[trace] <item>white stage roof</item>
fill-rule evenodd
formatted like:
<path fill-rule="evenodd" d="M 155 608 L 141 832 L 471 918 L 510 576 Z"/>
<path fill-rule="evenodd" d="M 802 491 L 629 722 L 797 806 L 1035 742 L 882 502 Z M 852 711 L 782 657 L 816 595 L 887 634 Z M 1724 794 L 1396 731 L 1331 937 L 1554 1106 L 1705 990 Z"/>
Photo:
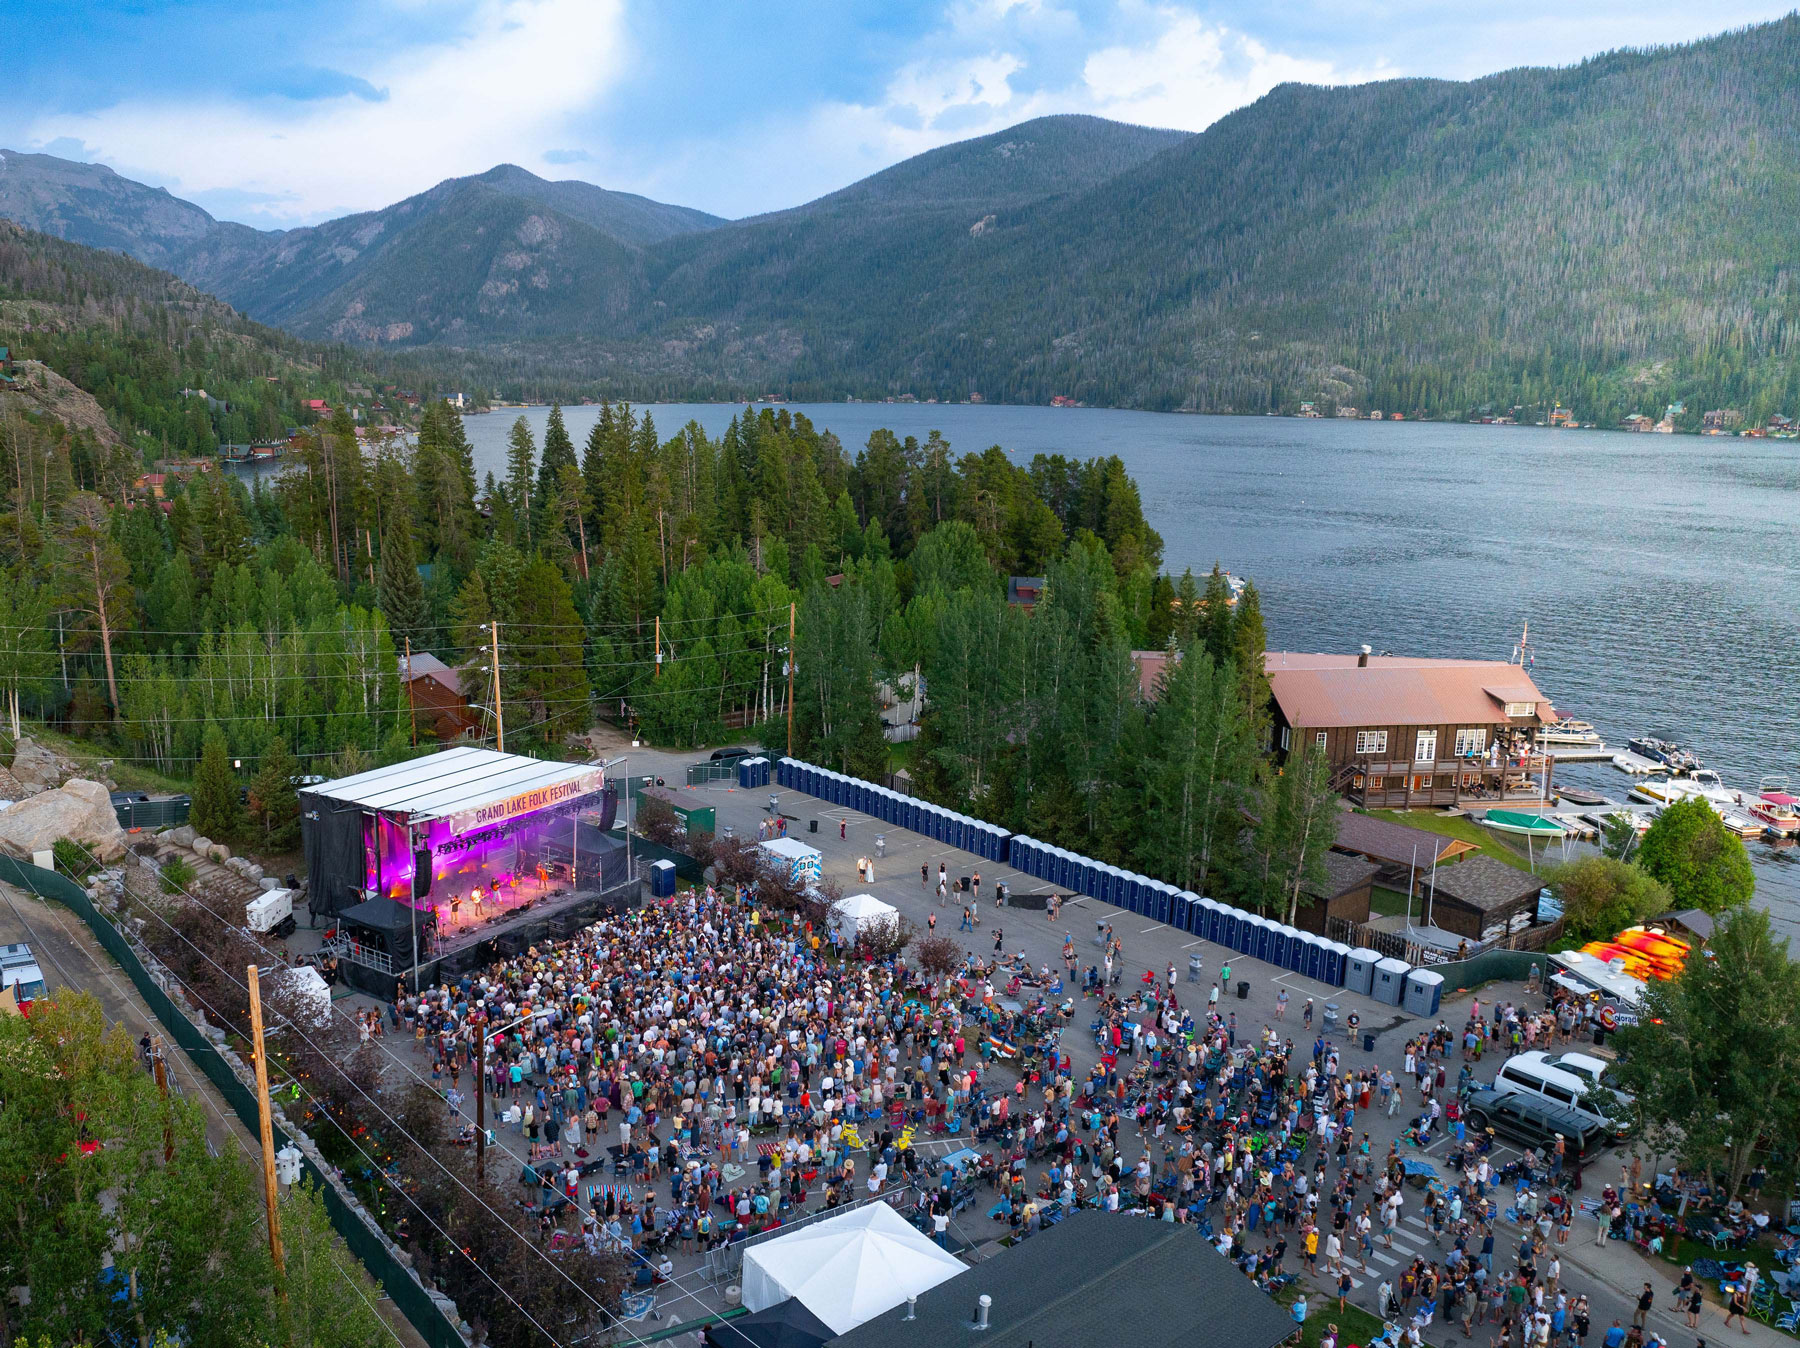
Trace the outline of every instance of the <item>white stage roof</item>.
<path fill-rule="evenodd" d="M 395 765 L 304 788 L 303 792 L 360 806 L 369 811 L 398 816 L 411 822 L 448 819 L 456 833 L 603 789 L 604 770 L 596 765 L 547 761 L 464 745 Z"/>

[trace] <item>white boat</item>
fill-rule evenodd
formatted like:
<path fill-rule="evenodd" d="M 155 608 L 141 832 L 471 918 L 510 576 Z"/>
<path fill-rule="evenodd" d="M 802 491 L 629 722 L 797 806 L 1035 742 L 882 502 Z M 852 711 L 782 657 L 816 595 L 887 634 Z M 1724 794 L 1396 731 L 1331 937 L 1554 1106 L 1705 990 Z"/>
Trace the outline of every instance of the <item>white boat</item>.
<path fill-rule="evenodd" d="M 1743 838 L 1756 838 L 1768 831 L 1768 825 L 1743 809 L 1731 808 L 1722 813 L 1721 819 L 1725 828 Z"/>
<path fill-rule="evenodd" d="M 1663 808 L 1689 798 L 1703 799 L 1722 818 L 1729 812 L 1743 813 L 1741 796 L 1724 785 L 1717 773 L 1707 769 L 1700 769 L 1688 778 L 1647 780 L 1634 786 L 1629 793 L 1630 797 Z"/>
<path fill-rule="evenodd" d="M 1666 764 L 1626 751 L 1614 754 L 1611 760 L 1613 766 L 1619 770 L 1634 775 L 1656 774 L 1667 773 L 1669 770 Z"/>
<path fill-rule="evenodd" d="M 1572 717 L 1565 717 L 1536 731 L 1538 741 L 1546 743 L 1577 744 L 1603 747 L 1601 736 L 1592 724 Z"/>

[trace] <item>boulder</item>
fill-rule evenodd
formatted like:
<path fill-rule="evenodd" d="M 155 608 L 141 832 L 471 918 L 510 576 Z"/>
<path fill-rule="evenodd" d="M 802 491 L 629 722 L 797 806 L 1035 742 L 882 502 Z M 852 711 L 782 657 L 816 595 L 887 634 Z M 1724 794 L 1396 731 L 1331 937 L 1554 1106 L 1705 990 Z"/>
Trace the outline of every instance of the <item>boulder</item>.
<path fill-rule="evenodd" d="M 203 853 L 212 860 L 219 863 L 226 863 L 233 859 L 230 849 L 225 844 L 213 842 Z"/>
<path fill-rule="evenodd" d="M 28 793 L 23 785 L 10 770 L 0 767 L 0 800 L 15 801 L 24 798 Z"/>
<path fill-rule="evenodd" d="M 13 776 L 26 787 L 54 788 L 62 784 L 73 772 L 73 765 L 30 737 L 20 737 L 17 742 L 14 759 L 11 768 Z"/>
<path fill-rule="evenodd" d="M 41 792 L 0 812 L 0 851 L 28 861 L 36 851 L 50 850 L 58 839 L 67 838 L 87 848 L 100 862 L 113 862 L 125 855 L 129 839 L 119 824 L 106 788 L 96 781 L 74 777 L 59 788 Z"/>
<path fill-rule="evenodd" d="M 192 850 L 203 858 L 207 856 L 214 845 L 211 840 L 203 835 L 195 835 L 188 844 Z"/>
<path fill-rule="evenodd" d="M 266 876 L 259 879 L 257 882 L 261 890 L 268 892 L 272 891 L 281 887 L 281 883 L 278 877 L 268 877 Z"/>
<path fill-rule="evenodd" d="M 176 846 L 190 847 L 194 844 L 197 835 L 193 826 L 185 824 L 178 827 L 164 830 L 157 835 L 159 840 Z"/>

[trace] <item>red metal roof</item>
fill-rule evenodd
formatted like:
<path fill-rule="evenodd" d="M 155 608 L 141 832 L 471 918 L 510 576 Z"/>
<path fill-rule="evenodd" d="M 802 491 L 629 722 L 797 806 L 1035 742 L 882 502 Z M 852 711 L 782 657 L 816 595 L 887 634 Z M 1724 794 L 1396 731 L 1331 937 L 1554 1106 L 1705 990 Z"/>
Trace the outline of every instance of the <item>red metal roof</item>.
<path fill-rule="evenodd" d="M 1522 668 L 1505 662 L 1371 656 L 1363 667 L 1356 654 L 1265 652 L 1265 669 L 1276 701 L 1289 725 L 1302 729 L 1405 726 L 1536 724 L 1556 719 L 1554 710 Z M 1531 717 L 1509 718 L 1504 710 L 1508 702 L 1531 702 L 1536 709 Z"/>

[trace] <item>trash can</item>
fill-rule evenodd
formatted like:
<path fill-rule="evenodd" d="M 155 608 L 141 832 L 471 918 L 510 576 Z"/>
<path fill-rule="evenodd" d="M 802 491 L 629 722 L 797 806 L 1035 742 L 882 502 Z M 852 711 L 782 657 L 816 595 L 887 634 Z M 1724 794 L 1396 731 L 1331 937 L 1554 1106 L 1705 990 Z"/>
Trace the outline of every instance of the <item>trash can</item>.
<path fill-rule="evenodd" d="M 1202 957 L 1198 954 L 1190 954 L 1188 958 L 1188 966 L 1187 981 L 1194 983 L 1201 982 L 1203 962 Z"/>
<path fill-rule="evenodd" d="M 1101 947 L 1105 945 L 1105 936 L 1106 920 L 1103 918 L 1097 918 L 1094 942 L 1097 947 Z"/>
<path fill-rule="evenodd" d="M 1374 1052 L 1376 1037 L 1374 1033 L 1364 1031 L 1362 1038 L 1362 1046 L 1364 1053 Z"/>
<path fill-rule="evenodd" d="M 1239 1000 L 1247 1000 L 1248 994 L 1248 985 L 1246 980 L 1240 980 L 1237 984 L 1237 996 Z"/>
<path fill-rule="evenodd" d="M 808 821 L 808 832 L 816 834 L 818 831 L 819 820 L 815 818 Z"/>
<path fill-rule="evenodd" d="M 1597 1026 L 1594 1031 L 1593 1038 L 1593 1043 L 1595 1047 L 1600 1047 L 1604 1046 L 1606 1033 L 1604 1029 Z"/>
<path fill-rule="evenodd" d="M 1322 1021 L 1323 1027 L 1329 1029 L 1337 1029 L 1339 1025 L 1339 1004 L 1335 1002 L 1327 1002 L 1324 1007 Z"/>

